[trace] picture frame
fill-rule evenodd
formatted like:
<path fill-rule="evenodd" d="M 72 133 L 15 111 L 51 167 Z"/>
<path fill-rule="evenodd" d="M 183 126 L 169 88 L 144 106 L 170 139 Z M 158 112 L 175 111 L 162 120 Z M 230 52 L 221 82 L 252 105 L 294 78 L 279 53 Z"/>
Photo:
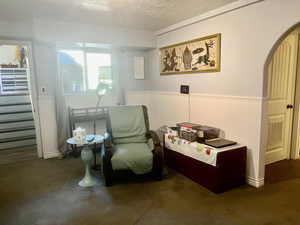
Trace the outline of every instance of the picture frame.
<path fill-rule="evenodd" d="M 197 73 L 220 72 L 221 66 L 221 34 L 219 33 L 217 34 L 211 35 L 196 39 L 160 48 L 160 75 L 183 74 L 193 73 Z"/>

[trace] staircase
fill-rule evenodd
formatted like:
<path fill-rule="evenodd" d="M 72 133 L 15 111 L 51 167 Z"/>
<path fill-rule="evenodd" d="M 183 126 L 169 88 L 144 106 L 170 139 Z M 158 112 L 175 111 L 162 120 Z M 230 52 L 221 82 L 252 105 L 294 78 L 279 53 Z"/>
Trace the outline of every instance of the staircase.
<path fill-rule="evenodd" d="M 35 130 L 32 110 L 29 95 L 0 95 L 0 151 L 14 148 L 18 148 L 28 146 L 35 146 L 36 144 Z"/>

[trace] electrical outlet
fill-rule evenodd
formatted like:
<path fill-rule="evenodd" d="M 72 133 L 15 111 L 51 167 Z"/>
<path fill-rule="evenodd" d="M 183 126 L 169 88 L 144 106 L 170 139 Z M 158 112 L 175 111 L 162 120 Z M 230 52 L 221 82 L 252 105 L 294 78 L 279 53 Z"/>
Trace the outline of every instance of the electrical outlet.
<path fill-rule="evenodd" d="M 183 94 L 189 94 L 189 85 L 181 85 L 180 88 L 180 93 Z"/>

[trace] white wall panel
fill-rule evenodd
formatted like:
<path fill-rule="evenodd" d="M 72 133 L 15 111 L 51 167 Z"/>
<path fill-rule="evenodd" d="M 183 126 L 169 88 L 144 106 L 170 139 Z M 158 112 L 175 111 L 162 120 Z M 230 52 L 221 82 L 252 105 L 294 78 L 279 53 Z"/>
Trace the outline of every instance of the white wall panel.
<path fill-rule="evenodd" d="M 176 125 L 176 122 L 182 122 L 188 120 L 188 95 L 181 95 L 176 93 L 160 92 L 149 92 L 150 98 L 150 103 L 149 112 L 151 121 L 152 129 L 157 129 L 163 125 L 173 126 Z"/>
<path fill-rule="evenodd" d="M 263 184 L 263 177 L 260 177 L 259 172 L 259 150 L 260 144 L 257 138 L 257 132 L 260 128 L 260 123 L 261 111 L 257 110 L 262 103 L 262 99 L 251 97 L 227 96 L 219 96 L 196 94 L 191 94 L 191 105 L 190 110 L 191 118 L 191 122 L 203 124 L 216 127 L 221 129 L 223 134 L 226 138 L 234 140 L 242 144 L 247 145 L 248 150 L 247 174 L 250 184 L 256 186 Z M 150 121 L 150 125 L 152 129 L 156 129 L 163 125 L 173 126 L 178 122 L 187 121 L 189 111 L 188 96 L 172 92 L 162 92 L 147 91 L 143 92 L 127 92 L 127 103 L 132 104 L 144 104 L 148 106 Z"/>
<path fill-rule="evenodd" d="M 247 160 L 247 176 L 258 180 L 259 177 L 258 169 L 259 167 L 259 146 L 258 131 L 260 128 L 260 111 L 256 109 L 259 109 L 262 100 L 258 98 L 227 96 L 207 96 L 198 94 L 200 95 L 192 95 L 191 100 L 191 121 L 194 122 L 220 128 L 226 139 L 227 138 L 236 141 L 242 144 L 247 145 L 248 149 Z"/>
<path fill-rule="evenodd" d="M 57 135 L 57 125 L 56 121 L 55 104 L 54 97 L 50 96 L 40 96 L 39 99 L 39 107 L 40 123 L 42 139 L 43 153 L 43 158 L 46 158 L 45 159 L 59 156 L 60 154 L 58 150 Z"/>

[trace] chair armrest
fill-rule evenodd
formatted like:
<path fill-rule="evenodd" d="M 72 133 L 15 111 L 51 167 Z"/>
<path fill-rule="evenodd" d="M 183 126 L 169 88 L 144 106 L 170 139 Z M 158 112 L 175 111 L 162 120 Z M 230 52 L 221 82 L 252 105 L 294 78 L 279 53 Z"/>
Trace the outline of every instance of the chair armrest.
<path fill-rule="evenodd" d="M 114 146 L 113 145 L 112 137 L 110 133 L 105 133 L 104 136 L 104 146 L 107 148 Z"/>
<path fill-rule="evenodd" d="M 164 153 L 163 149 L 160 145 L 156 145 L 153 151 L 153 166 L 152 171 L 154 175 L 157 180 L 161 180 L 163 175 L 164 161 Z"/>
<path fill-rule="evenodd" d="M 158 136 L 155 131 L 150 130 L 148 133 L 148 138 L 151 138 L 153 141 L 154 146 L 161 146 L 159 137 Z"/>
<path fill-rule="evenodd" d="M 113 155 L 113 147 L 111 146 L 105 146 L 105 144 L 103 144 L 102 147 L 102 158 L 104 158 L 110 160 Z"/>
<path fill-rule="evenodd" d="M 113 147 L 112 145 L 108 146 L 107 147 L 105 141 L 102 146 L 101 158 L 102 162 L 102 172 L 104 176 L 104 181 L 106 186 L 111 186 L 112 184 L 112 175 L 113 171 L 111 161 L 111 159 L 113 155 Z"/>
<path fill-rule="evenodd" d="M 152 151 L 156 158 L 157 157 L 158 157 L 163 160 L 164 156 L 164 151 L 162 147 L 157 145 L 156 145 Z"/>
<path fill-rule="evenodd" d="M 114 150 L 112 139 L 110 134 L 109 133 L 105 133 L 104 136 L 104 142 L 102 146 L 102 158 L 106 160 L 109 160 L 109 162 L 112 156 L 113 156 Z"/>

